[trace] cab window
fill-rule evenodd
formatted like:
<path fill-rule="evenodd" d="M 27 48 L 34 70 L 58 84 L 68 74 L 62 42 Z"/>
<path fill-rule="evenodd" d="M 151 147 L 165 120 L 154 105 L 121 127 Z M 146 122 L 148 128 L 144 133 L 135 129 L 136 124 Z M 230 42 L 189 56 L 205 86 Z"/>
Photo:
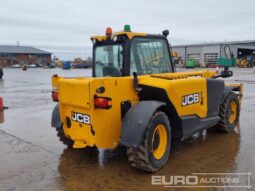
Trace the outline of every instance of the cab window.
<path fill-rule="evenodd" d="M 122 75 L 123 59 L 123 49 L 122 45 L 103 45 L 105 46 L 100 46 L 96 47 L 95 52 L 95 75 L 96 77 L 109 76 L 117 77 Z"/>
<path fill-rule="evenodd" d="M 131 75 L 134 71 L 135 72 L 139 75 L 147 74 L 160 73 L 165 73 L 172 72 L 172 66 L 170 60 L 168 45 L 164 39 L 158 39 L 150 38 L 152 39 L 144 38 L 136 38 L 132 40 L 131 49 L 131 54 L 130 73 Z"/>

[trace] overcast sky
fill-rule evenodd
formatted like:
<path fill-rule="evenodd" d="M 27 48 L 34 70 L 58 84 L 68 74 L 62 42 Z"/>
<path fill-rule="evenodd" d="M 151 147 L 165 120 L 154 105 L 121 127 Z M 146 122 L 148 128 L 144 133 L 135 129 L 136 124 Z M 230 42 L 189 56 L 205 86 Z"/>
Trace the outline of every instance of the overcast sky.
<path fill-rule="evenodd" d="M 170 33 L 169 39 L 171 44 L 184 44 L 201 42 L 243 40 L 255 40 L 255 0 L 151 0 L 130 0 L 126 1 L 116 0 L 32 0 L 1 0 L 0 9 L 0 44 L 11 45 L 16 45 L 19 39 L 20 45 L 37 47 L 49 51 L 53 53 L 61 59 L 72 59 L 79 56 L 83 58 L 91 55 L 92 44 L 89 38 L 91 35 L 104 34 L 106 26 L 111 26 L 115 32 L 123 29 L 123 24 L 130 24 L 133 31 L 151 33 L 161 33 L 162 30 L 169 29 Z"/>

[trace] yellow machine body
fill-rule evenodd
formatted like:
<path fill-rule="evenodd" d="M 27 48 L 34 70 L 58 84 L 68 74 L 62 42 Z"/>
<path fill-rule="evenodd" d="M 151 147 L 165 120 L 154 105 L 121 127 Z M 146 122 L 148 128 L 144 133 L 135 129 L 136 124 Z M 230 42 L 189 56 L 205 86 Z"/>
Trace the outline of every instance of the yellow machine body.
<path fill-rule="evenodd" d="M 132 106 L 139 102 L 139 98 L 133 86 L 133 77 L 115 77 L 93 78 L 65 78 L 54 76 L 52 79 L 53 88 L 58 89 L 59 95 L 59 105 L 61 120 L 63 123 L 64 132 L 66 136 L 74 141 L 73 148 L 83 148 L 89 146 L 95 146 L 101 148 L 116 148 L 119 144 L 119 140 L 121 136 L 122 119 L 121 114 L 121 104 L 125 101 L 130 101 Z M 172 73 L 146 75 L 138 77 L 139 84 L 156 87 L 165 90 L 170 100 L 174 106 L 179 116 L 183 116 L 196 115 L 201 118 L 207 118 L 207 90 L 206 79 L 215 75 L 215 73 L 208 70 L 203 70 L 203 71 Z M 90 117 L 90 124 L 85 124 L 74 121 L 71 121 L 71 127 L 67 127 L 66 117 L 67 118 L 71 119 L 73 111 L 74 112 L 85 114 Z M 112 107 L 109 109 L 99 109 L 95 108 L 94 100 L 96 96 L 104 97 L 108 97 L 112 99 Z M 198 92 L 200 97 L 200 102 L 183 107 L 180 104 L 184 95 L 187 95 Z M 105 93 L 97 93 L 97 89 L 104 86 L 105 90 Z M 236 86 L 241 84 L 232 84 Z"/>

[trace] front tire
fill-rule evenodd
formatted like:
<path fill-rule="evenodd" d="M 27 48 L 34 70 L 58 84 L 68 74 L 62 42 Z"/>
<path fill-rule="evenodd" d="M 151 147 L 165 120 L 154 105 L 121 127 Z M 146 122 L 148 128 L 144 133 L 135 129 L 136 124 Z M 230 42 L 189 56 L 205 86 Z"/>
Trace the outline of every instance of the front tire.
<path fill-rule="evenodd" d="M 147 171 L 154 172 L 158 170 L 163 166 L 164 166 L 168 159 L 169 158 L 171 142 L 171 130 L 168 118 L 165 113 L 161 112 L 156 112 L 152 117 L 148 126 L 143 140 L 140 146 L 136 148 L 132 147 L 127 147 L 127 153 L 128 159 L 131 164 L 131 166 L 141 170 Z"/>
<path fill-rule="evenodd" d="M 223 132 L 229 133 L 230 132 L 234 131 L 234 129 L 239 122 L 240 107 L 240 103 L 238 97 L 238 95 L 234 93 L 230 93 L 221 105 L 220 108 L 220 121 L 216 128 Z"/>

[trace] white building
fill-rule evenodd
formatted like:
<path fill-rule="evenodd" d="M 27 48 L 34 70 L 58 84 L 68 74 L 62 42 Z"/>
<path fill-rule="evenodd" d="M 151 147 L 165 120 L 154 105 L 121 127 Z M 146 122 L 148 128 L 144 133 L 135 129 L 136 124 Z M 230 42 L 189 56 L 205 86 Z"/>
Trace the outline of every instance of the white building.
<path fill-rule="evenodd" d="M 207 43 L 182 45 L 178 45 L 172 46 L 172 51 L 176 51 L 178 54 L 185 62 L 190 59 L 194 59 L 198 61 L 202 66 L 206 66 L 216 64 L 219 58 L 223 57 L 223 58 L 227 57 L 225 55 L 224 48 L 225 46 L 229 46 L 232 53 L 233 53 L 234 57 L 235 58 L 239 59 L 255 53 L 255 40 L 251 41 L 239 41 L 227 42 Z"/>

